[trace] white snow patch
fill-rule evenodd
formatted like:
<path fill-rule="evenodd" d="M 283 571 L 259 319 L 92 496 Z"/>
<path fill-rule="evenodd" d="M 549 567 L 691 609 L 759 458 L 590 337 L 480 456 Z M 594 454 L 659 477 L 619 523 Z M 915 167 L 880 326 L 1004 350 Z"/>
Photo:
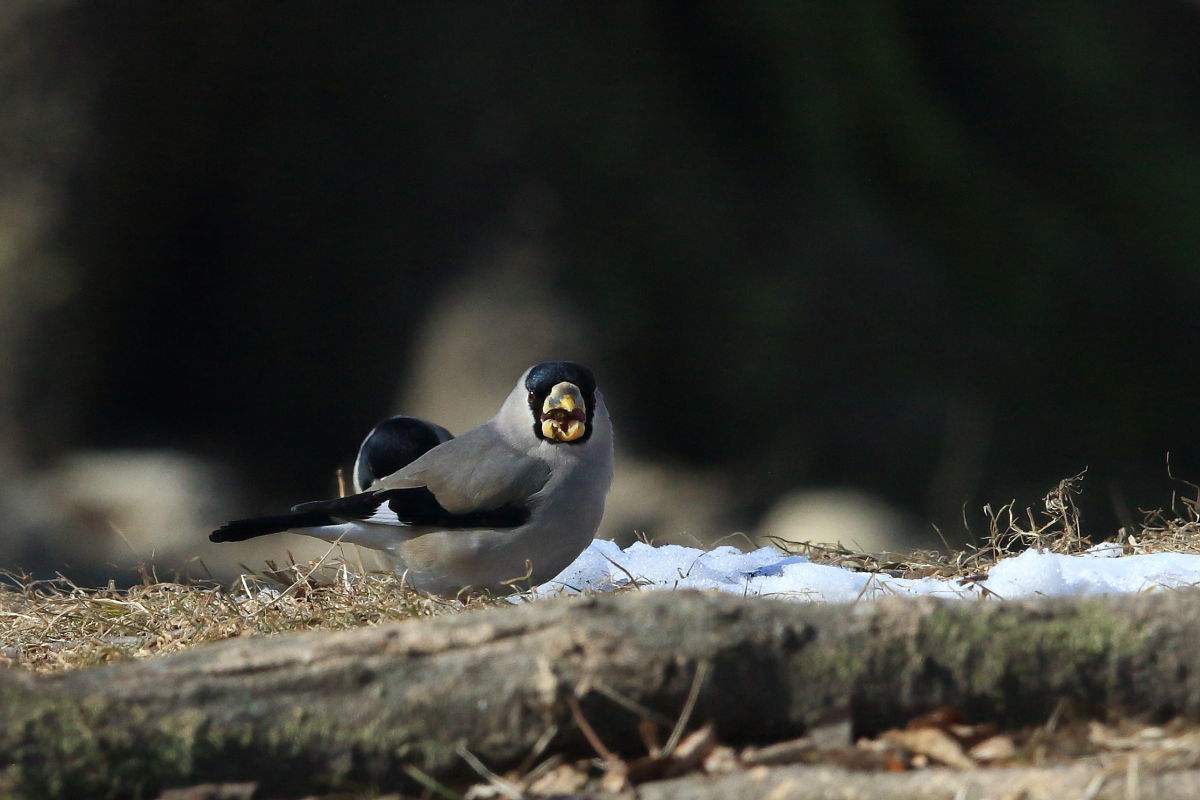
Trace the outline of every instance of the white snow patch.
<path fill-rule="evenodd" d="M 1107 557 L 1111 558 L 1123 556 L 1124 550 L 1123 546 L 1115 542 L 1104 542 L 1091 546 L 1082 554 L 1097 557 Z"/>
<path fill-rule="evenodd" d="M 1128 593 L 1200 585 L 1200 555 L 1174 554 L 1121 555 L 1120 545 L 1098 545 L 1078 557 L 1030 550 L 997 563 L 983 582 L 962 584 L 956 579 L 908 579 L 853 571 L 834 566 L 815 564 L 805 557 L 789 555 L 769 546 L 745 553 L 727 546 L 708 551 L 675 545 L 653 546 L 638 542 L 623 550 L 611 541 L 595 540 L 579 558 L 551 581 L 535 590 L 541 596 L 610 590 L 634 582 L 644 589 L 680 589 L 717 590 L 750 596 L 772 596 L 811 601 L 844 602 L 895 595 L 927 595 L 951 598 L 982 596 L 981 586 L 1002 600 L 1033 596 Z"/>

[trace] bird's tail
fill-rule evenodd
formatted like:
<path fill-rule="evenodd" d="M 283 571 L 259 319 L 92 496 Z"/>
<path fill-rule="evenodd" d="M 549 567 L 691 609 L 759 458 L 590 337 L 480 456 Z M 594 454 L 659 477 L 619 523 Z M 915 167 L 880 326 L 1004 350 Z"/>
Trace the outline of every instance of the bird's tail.
<path fill-rule="evenodd" d="M 214 542 L 238 542 L 265 535 L 297 529 L 337 525 L 337 521 L 324 512 L 309 511 L 236 520 L 226 523 L 210 534 L 209 539 Z"/>

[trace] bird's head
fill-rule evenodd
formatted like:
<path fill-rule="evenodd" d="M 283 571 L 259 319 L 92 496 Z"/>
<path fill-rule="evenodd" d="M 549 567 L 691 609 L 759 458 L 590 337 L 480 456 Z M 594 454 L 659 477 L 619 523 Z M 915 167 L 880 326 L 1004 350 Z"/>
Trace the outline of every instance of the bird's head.
<path fill-rule="evenodd" d="M 583 365 L 568 361 L 540 362 L 526 373 L 525 382 L 535 435 L 540 439 L 553 444 L 575 444 L 587 441 L 591 434 L 596 401 L 596 383 L 592 372 Z"/>

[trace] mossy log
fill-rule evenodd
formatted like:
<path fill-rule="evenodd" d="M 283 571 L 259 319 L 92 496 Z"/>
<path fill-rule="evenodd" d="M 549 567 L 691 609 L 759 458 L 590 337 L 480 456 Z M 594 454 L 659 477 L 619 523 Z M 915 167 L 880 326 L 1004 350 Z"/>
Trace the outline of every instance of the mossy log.
<path fill-rule="evenodd" d="M 476 778 L 461 753 L 468 752 L 498 771 L 550 752 L 583 753 L 589 748 L 575 721 L 581 715 L 610 748 L 633 750 L 639 721 L 652 718 L 668 728 L 681 714 L 696 685 L 692 725 L 712 721 L 725 743 L 769 742 L 802 735 L 815 726 L 849 720 L 857 733 L 870 734 L 936 706 L 955 706 L 970 720 L 1017 724 L 1041 721 L 1055 709 L 1078 714 L 1116 712 L 1156 719 L 1183 716 L 1200 719 L 1200 595 L 1180 591 L 1148 596 L 1025 602 L 901 600 L 837 606 L 685 593 L 638 592 L 475 612 L 354 631 L 231 641 L 164 658 L 41 676 L 13 671 L 0 672 L 0 790 L 37 797 L 151 797 L 167 786 L 255 780 L 269 796 L 349 788 L 386 789 L 409 785 L 415 772 L 452 784 Z"/>

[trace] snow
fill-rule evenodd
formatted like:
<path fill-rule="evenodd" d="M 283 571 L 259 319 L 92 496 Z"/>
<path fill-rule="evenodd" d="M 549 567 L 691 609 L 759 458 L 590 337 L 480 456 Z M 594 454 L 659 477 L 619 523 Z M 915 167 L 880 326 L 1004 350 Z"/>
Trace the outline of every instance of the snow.
<path fill-rule="evenodd" d="M 748 553 L 726 545 L 709 551 L 675 545 L 654 546 L 638 542 L 623 550 L 611 541 L 595 540 L 572 564 L 551 581 L 535 590 L 542 596 L 609 590 L 634 582 L 644 589 L 682 589 L 715 590 L 750 596 L 768 596 L 836 603 L 892 596 L 926 595 L 949 598 L 977 598 L 983 596 L 1004 599 L 1038 596 L 1128 593 L 1200 585 L 1200 555 L 1162 553 L 1123 556 L 1120 544 L 1102 543 L 1079 555 L 1060 555 L 1031 549 L 998 562 L 983 581 L 960 584 L 957 579 L 909 579 L 853 571 L 838 567 L 813 563 L 806 557 L 790 555 L 768 546 Z"/>

